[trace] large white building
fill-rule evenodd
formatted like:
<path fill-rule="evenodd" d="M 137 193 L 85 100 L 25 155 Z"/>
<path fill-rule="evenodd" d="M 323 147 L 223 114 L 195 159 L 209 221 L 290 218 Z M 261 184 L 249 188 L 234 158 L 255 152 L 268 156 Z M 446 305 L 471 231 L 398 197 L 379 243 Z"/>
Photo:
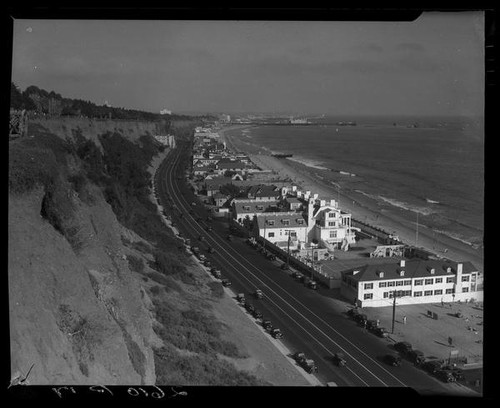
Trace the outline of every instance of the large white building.
<path fill-rule="evenodd" d="M 306 220 L 301 213 L 295 212 L 268 212 L 256 215 L 254 219 L 254 227 L 260 236 L 265 238 L 266 240 L 283 248 L 289 245 L 291 249 L 296 249 L 303 245 L 307 240 L 307 236 L 308 228 Z M 289 237 L 291 242 L 288 244 Z"/>
<path fill-rule="evenodd" d="M 482 274 L 469 262 L 458 263 L 450 261 L 417 259 L 419 260 L 402 260 L 385 264 L 367 265 L 342 272 L 341 294 L 346 298 L 361 307 L 380 307 L 393 305 L 393 295 L 396 295 L 397 304 L 431 303 L 460 301 L 483 300 L 483 281 Z"/>

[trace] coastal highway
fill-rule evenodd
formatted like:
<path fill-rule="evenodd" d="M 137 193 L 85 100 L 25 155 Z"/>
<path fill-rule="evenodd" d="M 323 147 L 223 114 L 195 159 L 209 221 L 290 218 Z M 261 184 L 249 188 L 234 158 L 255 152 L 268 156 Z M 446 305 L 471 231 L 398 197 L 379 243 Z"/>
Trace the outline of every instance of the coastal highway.
<path fill-rule="evenodd" d="M 321 294 L 328 290 L 322 288 L 316 292 L 293 280 L 288 273 L 266 259 L 237 237 L 231 243 L 225 238 L 228 234 L 227 225 L 219 221 L 211 221 L 212 231 L 205 230 L 207 211 L 200 204 L 192 206 L 196 199 L 194 195 L 188 188 L 184 179 L 184 172 L 189 159 L 187 146 L 181 145 L 172 150 L 158 169 L 155 180 L 158 197 L 164 208 L 175 208 L 173 219 L 184 236 L 190 238 L 191 244 L 199 247 L 215 266 L 221 269 L 224 277 L 229 278 L 236 293 L 243 292 L 266 319 L 270 319 L 275 327 L 280 328 L 284 336 L 283 342 L 291 351 L 303 351 L 308 358 L 314 359 L 319 369 L 318 378 L 325 383 L 334 380 L 339 386 L 378 387 L 410 387 L 421 393 L 429 394 L 457 392 L 457 384 L 444 384 L 403 360 L 401 367 L 391 367 L 382 362 L 382 357 L 393 351 L 387 339 L 380 339 L 360 328 L 344 314 L 334 310 L 328 302 L 328 296 Z M 347 363 L 347 367 L 337 367 L 332 360 L 334 352 L 343 352 Z M 265 299 L 255 300 L 249 295 L 257 288 L 263 289 Z M 211 255 L 203 251 L 209 244 L 217 251 Z M 200 224 L 196 219 L 197 215 L 204 218 Z M 198 240 L 199 235 L 205 237 L 203 242 Z"/>

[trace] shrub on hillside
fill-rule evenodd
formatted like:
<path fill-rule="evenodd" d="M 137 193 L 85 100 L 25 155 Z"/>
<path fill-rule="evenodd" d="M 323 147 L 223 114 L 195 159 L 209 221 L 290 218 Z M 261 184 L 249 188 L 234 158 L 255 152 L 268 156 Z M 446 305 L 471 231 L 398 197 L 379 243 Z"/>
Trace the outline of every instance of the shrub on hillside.
<path fill-rule="evenodd" d="M 130 270 L 137 273 L 143 273 L 144 269 L 144 264 L 142 259 L 136 256 L 129 254 L 128 256 L 127 254 L 127 259 L 129 266 Z"/>
<path fill-rule="evenodd" d="M 208 283 L 208 285 L 211 290 L 211 292 L 212 296 L 218 299 L 222 298 L 224 295 L 224 290 L 222 284 L 219 282 L 212 282 Z"/>

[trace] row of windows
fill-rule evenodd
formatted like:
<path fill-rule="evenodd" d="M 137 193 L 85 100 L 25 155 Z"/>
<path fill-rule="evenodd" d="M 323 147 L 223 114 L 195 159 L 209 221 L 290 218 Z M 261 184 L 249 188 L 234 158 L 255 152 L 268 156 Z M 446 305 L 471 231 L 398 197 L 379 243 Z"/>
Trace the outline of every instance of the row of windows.
<path fill-rule="evenodd" d="M 413 292 L 413 297 L 429 296 L 438 295 L 443 295 L 443 290 L 441 289 L 432 291 L 432 290 L 421 291 L 417 291 Z M 396 291 L 396 297 L 411 296 L 411 291 Z M 384 292 L 382 297 L 391 299 L 393 298 L 394 292 Z M 373 293 L 365 293 L 364 296 L 364 300 L 373 299 Z M 445 294 L 453 294 L 455 289 L 450 288 L 445 290 Z M 465 287 L 461 289 L 463 293 L 469 292 L 469 288 Z"/>
<path fill-rule="evenodd" d="M 297 235 L 298 234 L 294 231 L 290 231 L 290 234 L 289 232 L 290 237 L 296 237 Z M 275 232 L 269 232 L 268 235 L 269 238 L 271 238 L 275 237 Z M 288 235 L 288 231 L 285 231 L 285 235 Z"/>
<path fill-rule="evenodd" d="M 275 225 L 275 220 L 266 220 L 266 225 L 273 226 Z M 304 219 L 300 219 L 300 218 L 295 220 L 297 224 L 301 225 L 304 223 Z M 285 219 L 281 221 L 283 222 L 282 223 L 287 226 L 290 225 L 290 220 L 286 219 Z"/>

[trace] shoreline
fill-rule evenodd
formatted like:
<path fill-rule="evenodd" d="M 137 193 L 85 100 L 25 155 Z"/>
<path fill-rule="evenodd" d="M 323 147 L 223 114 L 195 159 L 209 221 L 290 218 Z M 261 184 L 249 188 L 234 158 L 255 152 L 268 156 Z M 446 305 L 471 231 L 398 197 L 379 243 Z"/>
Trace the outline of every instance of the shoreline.
<path fill-rule="evenodd" d="M 245 142 L 238 138 L 225 134 L 230 131 L 244 129 L 252 125 L 237 125 L 218 130 L 221 139 L 225 141 L 228 148 L 232 150 L 246 152 L 252 162 L 261 168 L 271 170 L 285 178 L 286 177 L 306 191 L 309 190 L 313 193 L 317 193 L 323 198 L 334 198 L 339 204 L 340 208 L 352 214 L 353 219 L 381 228 L 390 233 L 395 233 L 406 244 L 424 249 L 438 256 L 448 258 L 458 262 L 470 261 L 480 272 L 484 272 L 484 256 L 481 249 L 477 249 L 461 241 L 419 224 L 417 239 L 416 224 L 417 219 L 409 221 L 407 216 L 391 214 L 388 216 L 384 209 L 375 208 L 372 202 L 366 197 L 337 189 L 330 181 L 325 181 L 315 177 L 314 169 L 307 166 L 295 160 L 275 158 L 250 145 L 245 146 Z"/>

